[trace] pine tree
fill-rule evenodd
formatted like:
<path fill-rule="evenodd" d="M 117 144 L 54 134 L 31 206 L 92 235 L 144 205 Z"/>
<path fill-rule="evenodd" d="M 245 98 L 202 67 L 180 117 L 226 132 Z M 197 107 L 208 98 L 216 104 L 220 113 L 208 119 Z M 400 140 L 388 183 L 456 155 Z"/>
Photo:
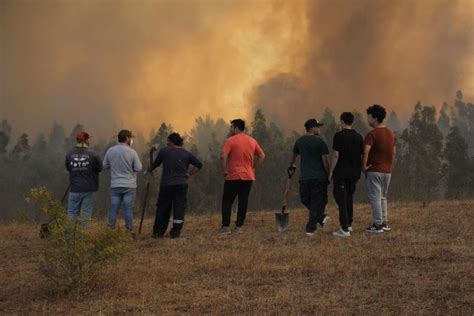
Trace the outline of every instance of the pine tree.
<path fill-rule="evenodd" d="M 65 129 L 59 124 L 55 121 L 54 120 L 49 137 L 48 144 L 48 148 L 51 153 L 58 153 L 63 151 L 64 144 L 66 143 Z"/>
<path fill-rule="evenodd" d="M 440 115 L 437 123 L 439 128 L 443 135 L 447 135 L 450 131 L 450 119 L 448 115 L 449 106 L 448 105 L 445 101 L 442 106 L 440 111 Z"/>
<path fill-rule="evenodd" d="M 394 164 L 393 168 L 394 172 L 392 174 L 390 186 L 390 195 L 392 199 L 399 200 L 408 200 L 413 199 L 412 195 L 410 191 L 411 187 L 411 177 L 409 177 L 410 171 L 409 159 L 410 157 L 408 153 L 408 146 L 406 141 L 409 137 L 409 128 L 407 128 L 402 131 L 396 134 L 396 155 Z"/>
<path fill-rule="evenodd" d="M 251 205 L 258 208 L 264 203 L 267 202 L 268 196 L 267 198 L 266 190 L 271 183 L 272 180 L 269 178 L 269 174 L 271 171 L 268 164 L 264 163 L 260 168 L 256 170 L 256 176 L 260 181 L 254 186 L 251 198 L 253 202 Z M 251 123 L 252 131 L 251 136 L 255 138 L 266 154 L 273 157 L 272 153 L 269 152 L 270 142 L 270 135 L 266 123 L 266 119 L 262 111 L 259 109 L 255 112 L 254 119 Z"/>
<path fill-rule="evenodd" d="M 452 127 L 449 134 L 447 135 L 446 144 L 444 151 L 444 155 L 446 162 L 443 167 L 443 171 L 446 181 L 446 188 L 445 197 L 451 199 L 457 199 L 466 197 L 470 191 L 469 184 L 470 181 L 469 176 L 470 163 L 468 153 L 468 147 L 464 139 L 460 133 L 458 127 Z"/>
<path fill-rule="evenodd" d="M 198 151 L 202 156 L 203 159 L 208 159 L 210 158 L 208 149 L 213 137 L 215 138 L 218 143 L 223 143 L 227 135 L 229 128 L 228 123 L 227 125 L 223 119 L 218 119 L 215 121 L 210 118 L 210 116 L 206 116 L 205 118 L 199 117 L 195 119 L 195 126 L 190 130 L 189 137 L 189 143 L 196 146 Z M 213 132 L 214 136 L 210 137 Z"/>
<path fill-rule="evenodd" d="M 153 136 L 150 140 L 150 146 L 154 146 L 158 148 L 165 146 L 167 141 L 167 137 L 173 132 L 173 129 L 171 125 L 167 125 L 167 124 L 163 122 L 160 126 L 157 132 Z"/>
<path fill-rule="evenodd" d="M 410 121 L 409 126 L 403 133 L 401 137 L 406 144 L 406 148 L 402 160 L 407 166 L 407 170 L 404 176 L 406 179 L 409 198 L 414 199 L 420 199 L 425 204 L 438 195 L 441 176 L 441 171 L 442 143 L 443 137 L 437 126 L 435 117 L 436 111 L 434 107 L 426 106 L 422 106 L 421 103 L 417 103 Z"/>
<path fill-rule="evenodd" d="M 325 108 L 321 121 L 321 123 L 325 124 L 321 128 L 321 135 L 325 141 L 328 146 L 328 148 L 332 148 L 332 143 L 334 134 L 336 133 L 337 125 L 332 111 L 327 107 Z"/>
<path fill-rule="evenodd" d="M 474 104 L 470 103 L 466 103 L 463 98 L 463 94 L 461 91 L 457 91 L 452 111 L 452 115 L 451 119 L 452 123 L 452 126 L 457 126 L 461 134 L 468 144 L 470 154 L 473 155 L 474 153 Z"/>
<path fill-rule="evenodd" d="M 263 113 L 259 108 L 255 113 L 253 122 L 251 123 L 252 129 L 252 131 L 251 136 L 257 140 L 257 141 L 260 145 L 261 146 L 265 148 L 270 144 L 270 135 L 267 126 L 266 119 Z"/>
<path fill-rule="evenodd" d="M 11 131 L 11 126 L 8 121 L 4 119 L 0 124 L 0 156 L 5 155 L 7 151 L 7 147 L 9 143 L 10 139 Z"/>
<path fill-rule="evenodd" d="M 471 157 L 469 161 L 469 168 L 468 172 L 469 178 L 469 185 L 468 185 L 470 189 L 469 190 L 468 197 L 471 198 L 474 196 L 474 189 L 473 191 L 474 185 L 474 157 Z"/>
<path fill-rule="evenodd" d="M 401 124 L 399 119 L 398 116 L 395 111 L 391 111 L 391 113 L 387 121 L 386 122 L 386 126 L 390 129 L 395 132 L 397 132 L 401 131 Z"/>
<path fill-rule="evenodd" d="M 283 189 L 286 178 L 286 171 L 290 158 L 292 145 L 284 135 L 282 130 L 276 124 L 272 122 L 268 124 L 263 112 L 261 110 L 257 110 L 254 117 L 254 121 L 251 123 L 252 129 L 251 135 L 256 139 L 264 151 L 266 156 L 269 157 L 256 172 L 256 176 L 258 180 L 255 184 L 251 194 L 251 205 L 257 209 L 270 208 L 277 208 L 281 202 L 279 198 L 275 199 L 275 193 L 280 193 Z"/>
<path fill-rule="evenodd" d="M 31 149 L 29 144 L 28 135 L 25 133 L 20 136 L 20 137 L 17 143 L 14 147 L 11 153 L 11 158 L 14 160 L 25 160 L 29 158 Z"/>
<path fill-rule="evenodd" d="M 469 151 L 471 155 L 474 155 L 474 104 L 469 102 L 466 104 L 468 115 L 466 119 L 468 120 L 467 124 L 469 128 L 469 129 L 467 133 L 467 137 L 465 137 L 466 142 L 467 142 L 469 147 Z"/>
<path fill-rule="evenodd" d="M 457 126 L 460 132 L 463 136 L 465 140 L 469 133 L 469 125 L 467 119 L 469 116 L 468 109 L 465 102 L 463 100 L 463 96 L 461 91 L 457 91 L 452 115 L 453 126 Z"/>
<path fill-rule="evenodd" d="M 142 133 L 137 133 L 137 135 L 134 141 L 133 147 L 140 156 L 141 153 L 145 153 L 148 152 L 145 139 Z"/>
<path fill-rule="evenodd" d="M 206 153 L 200 153 L 197 145 L 193 144 L 191 147 L 191 152 L 199 158 L 206 155 L 207 159 L 203 159 L 203 167 L 201 171 L 189 179 L 189 211 L 218 211 L 220 207 L 222 192 L 223 175 L 220 164 L 220 153 L 222 145 L 215 133 L 211 130 L 211 134 L 207 140 L 208 146 L 206 149 Z M 219 138 L 223 137 L 219 134 Z"/>
<path fill-rule="evenodd" d="M 148 145 L 153 145 L 152 142 L 155 137 L 157 133 L 157 130 L 154 128 L 152 128 L 149 133 L 148 138 L 149 140 Z"/>
<path fill-rule="evenodd" d="M 361 113 L 355 110 L 353 113 L 354 114 L 354 118 L 353 129 L 355 130 L 364 137 L 365 137 L 370 130 L 370 128 L 367 123 L 366 119 L 364 118 L 363 117 Z"/>
<path fill-rule="evenodd" d="M 45 155 L 47 152 L 47 145 L 44 134 L 40 133 L 37 137 L 32 147 L 32 150 L 35 155 Z"/>
<path fill-rule="evenodd" d="M 65 146 L 66 151 L 67 151 L 74 147 L 77 143 L 76 137 L 77 133 L 82 132 L 84 131 L 84 127 L 83 125 L 78 123 L 75 126 L 72 130 L 69 137 L 66 139 Z"/>

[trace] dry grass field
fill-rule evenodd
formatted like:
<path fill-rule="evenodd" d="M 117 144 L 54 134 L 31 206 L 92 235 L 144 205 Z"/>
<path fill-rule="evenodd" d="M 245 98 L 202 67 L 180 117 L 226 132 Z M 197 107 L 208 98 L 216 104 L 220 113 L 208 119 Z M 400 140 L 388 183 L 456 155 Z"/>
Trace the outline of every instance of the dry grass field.
<path fill-rule="evenodd" d="M 0 314 L 259 314 L 377 314 L 474 315 L 474 219 L 474 201 L 460 202 L 438 202 L 423 208 L 418 204 L 392 205 L 390 209 L 392 232 L 374 235 L 363 232 L 369 222 L 370 210 L 368 206 L 358 206 L 356 210 L 353 236 L 348 239 L 337 239 L 330 234 L 320 231 L 312 239 L 303 233 L 307 214 L 304 210 L 290 211 L 290 230 L 283 234 L 276 233 L 273 212 L 249 213 L 244 235 L 217 236 L 220 216 L 188 216 L 182 238 L 157 240 L 150 238 L 152 219 L 146 221 L 143 234 L 134 241 L 134 250 L 116 268 L 105 270 L 101 277 L 88 287 L 76 290 L 66 295 L 53 295 L 51 286 L 37 270 L 42 240 L 38 239 L 38 227 L 31 224 L 8 224 L 0 227 Z M 337 228 L 337 210 L 331 205 L 327 213 L 333 218 L 331 232 Z"/>

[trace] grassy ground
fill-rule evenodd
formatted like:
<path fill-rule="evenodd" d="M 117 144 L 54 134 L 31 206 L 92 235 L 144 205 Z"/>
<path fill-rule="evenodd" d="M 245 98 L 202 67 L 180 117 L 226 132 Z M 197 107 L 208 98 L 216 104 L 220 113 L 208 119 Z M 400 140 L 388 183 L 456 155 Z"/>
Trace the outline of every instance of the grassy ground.
<path fill-rule="evenodd" d="M 150 238 L 152 221 L 146 221 L 145 232 L 134 241 L 135 249 L 117 268 L 106 270 L 94 284 L 66 295 L 51 295 L 51 285 L 37 272 L 42 240 L 37 239 L 38 227 L 28 224 L 13 224 L 0 226 L 0 314 L 36 314 L 57 313 L 80 314 L 114 313 L 173 314 L 318 314 L 474 314 L 474 262 L 473 229 L 474 202 L 439 202 L 422 209 L 419 204 L 393 205 L 390 211 L 392 232 L 371 236 L 362 230 L 370 223 L 370 208 L 360 205 L 356 210 L 353 237 L 344 240 L 333 238 L 332 234 L 319 231 L 313 239 L 302 233 L 308 213 L 302 210 L 290 212 L 290 230 L 284 234 L 276 233 L 273 212 L 250 213 L 243 235 L 216 236 L 220 216 L 188 216 L 182 238 L 177 240 L 166 239 L 156 240 Z M 328 213 L 333 219 L 332 230 L 337 228 L 337 210 L 329 206 Z"/>

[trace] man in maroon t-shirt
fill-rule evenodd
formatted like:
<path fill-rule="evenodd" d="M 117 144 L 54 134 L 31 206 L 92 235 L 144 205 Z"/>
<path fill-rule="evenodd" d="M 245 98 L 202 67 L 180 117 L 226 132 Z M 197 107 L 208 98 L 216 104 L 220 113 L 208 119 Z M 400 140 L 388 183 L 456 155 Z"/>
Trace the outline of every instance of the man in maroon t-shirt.
<path fill-rule="evenodd" d="M 368 123 L 373 129 L 367 135 L 365 139 L 363 165 L 363 169 L 366 173 L 366 184 L 369 200 L 372 206 L 372 217 L 373 221 L 372 226 L 367 229 L 367 232 L 374 233 L 381 233 L 385 231 L 391 231 L 388 225 L 387 206 L 387 195 L 391 177 L 393 163 L 395 155 L 395 134 L 383 124 L 387 112 L 383 106 L 375 104 L 367 109 L 368 119 Z"/>

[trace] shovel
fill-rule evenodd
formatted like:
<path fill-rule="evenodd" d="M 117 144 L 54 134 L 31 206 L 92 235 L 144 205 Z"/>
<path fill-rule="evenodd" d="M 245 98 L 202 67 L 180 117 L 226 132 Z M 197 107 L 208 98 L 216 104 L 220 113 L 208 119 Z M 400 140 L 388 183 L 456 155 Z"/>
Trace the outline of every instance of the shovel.
<path fill-rule="evenodd" d="M 287 200 L 291 182 L 291 179 L 297 169 L 294 167 L 289 167 L 287 170 L 288 177 L 283 199 L 283 203 L 282 208 L 280 212 L 275 213 L 276 221 L 277 228 L 279 232 L 283 232 L 287 230 L 289 223 L 289 214 L 285 212 L 287 204 Z"/>

